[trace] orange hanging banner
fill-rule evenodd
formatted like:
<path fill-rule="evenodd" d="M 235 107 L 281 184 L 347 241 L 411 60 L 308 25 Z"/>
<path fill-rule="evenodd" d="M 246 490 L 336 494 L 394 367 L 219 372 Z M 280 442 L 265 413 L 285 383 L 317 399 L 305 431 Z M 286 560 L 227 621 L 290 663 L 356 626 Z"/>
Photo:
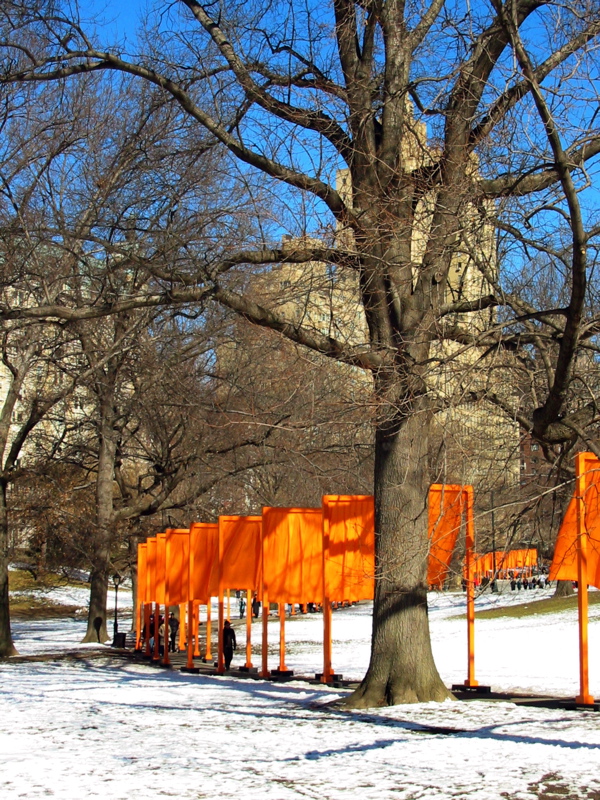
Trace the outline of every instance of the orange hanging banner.
<path fill-rule="evenodd" d="M 218 523 L 193 523 L 190 528 L 190 542 L 189 567 L 190 571 L 189 588 L 189 599 L 205 603 L 209 602 L 210 597 L 218 594 Z"/>
<path fill-rule="evenodd" d="M 164 605 L 165 601 L 166 562 L 166 533 L 163 532 L 156 535 L 156 561 L 155 584 L 155 595 L 154 599 L 156 603 Z"/>
<path fill-rule="evenodd" d="M 170 665 L 169 651 L 170 647 L 170 638 L 169 611 L 171 606 L 178 605 L 188 597 L 189 575 L 189 529 L 168 529 L 165 533 L 165 610 L 163 666 Z"/>
<path fill-rule="evenodd" d="M 323 553 L 322 510 L 310 508 L 292 508 L 264 507 L 262 517 L 263 557 L 263 586 L 272 602 L 283 603 L 289 602 L 293 603 L 322 602 L 323 592 Z"/>
<path fill-rule="evenodd" d="M 590 705 L 595 702 L 589 691 L 588 620 L 588 584 L 600 589 L 600 460 L 592 453 L 578 453 L 575 458 L 576 474 L 576 483 L 574 496 L 570 502 L 560 528 L 549 576 L 549 580 L 578 580 L 579 666 L 580 692 L 575 701 L 583 705 Z"/>
<path fill-rule="evenodd" d="M 258 516 L 220 516 L 218 525 L 219 531 L 219 587 L 223 592 L 227 589 L 255 589 L 261 585 L 261 524 L 262 518 Z"/>
<path fill-rule="evenodd" d="M 166 533 L 166 595 L 169 605 L 179 605 L 188 601 L 189 593 L 190 533 L 188 529 L 168 529 Z"/>
<path fill-rule="evenodd" d="M 147 540 L 146 544 L 147 548 L 146 555 L 146 602 L 150 603 L 155 601 L 155 597 L 156 591 L 155 587 L 156 581 L 156 554 L 157 542 L 155 536 Z"/>
<path fill-rule="evenodd" d="M 430 545 L 428 563 L 427 584 L 442 589 L 447 577 L 451 560 L 461 526 L 464 506 L 464 497 L 463 486 L 455 485 L 432 484 L 429 490 L 428 522 Z"/>
<path fill-rule="evenodd" d="M 324 601 L 354 601 L 374 598 L 374 551 L 375 547 L 374 500 L 373 496 L 345 495 L 325 495 L 323 499 L 323 524 L 324 536 L 323 555 L 324 587 L 323 593 Z"/>
<path fill-rule="evenodd" d="M 577 500 L 574 496 L 570 501 L 560 526 L 556 542 L 552 561 L 549 572 L 549 580 L 577 580 Z"/>

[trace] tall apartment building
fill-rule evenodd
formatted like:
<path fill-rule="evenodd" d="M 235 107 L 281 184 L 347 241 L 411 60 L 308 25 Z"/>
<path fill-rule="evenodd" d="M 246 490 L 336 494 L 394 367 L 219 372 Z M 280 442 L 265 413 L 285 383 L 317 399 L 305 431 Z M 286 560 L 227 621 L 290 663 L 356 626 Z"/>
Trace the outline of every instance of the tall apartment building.
<path fill-rule="evenodd" d="M 519 429 L 517 423 L 487 402 L 472 402 L 473 393 L 486 389 L 509 399 L 513 384 L 507 357 L 501 354 L 492 355 L 477 345 L 467 347 L 446 341 L 433 345 L 429 381 L 432 396 L 438 398 L 434 443 L 443 454 L 437 466 L 439 479 L 448 482 L 472 483 L 484 489 L 518 485 L 520 474 Z M 340 270 L 323 263 L 313 262 L 306 264 L 281 264 L 254 278 L 252 284 L 260 301 L 289 318 L 354 345 L 368 342 L 366 321 L 360 299 L 357 274 L 349 270 Z M 452 259 L 445 301 L 475 300 L 492 292 L 485 275 L 494 276 L 497 270 L 495 231 L 490 223 L 482 220 L 475 208 L 467 208 L 463 220 L 463 234 Z M 424 255 L 434 198 L 425 196 L 417 208 L 411 249 L 415 272 Z M 426 160 L 429 152 L 425 124 L 414 121 L 404 162 L 407 169 L 415 168 Z M 475 334 L 486 330 L 494 319 L 494 311 L 489 309 L 469 314 L 470 331 Z M 352 201 L 350 177 L 346 169 L 337 173 L 337 190 L 349 205 Z M 360 370 L 348 370 L 363 397 L 368 390 L 369 377 Z M 283 250 L 321 244 L 319 240 L 284 238 Z M 337 242 L 347 248 L 352 248 L 352 231 L 337 229 Z"/>

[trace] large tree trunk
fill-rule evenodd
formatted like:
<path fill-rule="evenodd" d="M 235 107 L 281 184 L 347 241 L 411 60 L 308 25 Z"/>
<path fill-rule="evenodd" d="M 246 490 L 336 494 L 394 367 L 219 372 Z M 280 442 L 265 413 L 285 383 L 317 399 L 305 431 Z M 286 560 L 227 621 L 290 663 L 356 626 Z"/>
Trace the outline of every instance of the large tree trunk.
<path fill-rule="evenodd" d="M 369 668 L 360 686 L 349 698 L 348 706 L 361 708 L 412 702 L 441 701 L 452 696 L 441 680 L 434 662 L 430 642 L 427 605 L 428 503 L 428 441 L 429 413 L 421 407 L 401 420 L 397 410 L 393 421 L 381 425 L 376 437 L 375 473 L 376 543 L 376 576 L 371 657 Z"/>
<path fill-rule="evenodd" d="M 82 642 L 106 642 L 109 638 L 106 622 L 107 609 L 108 575 L 108 569 L 106 564 L 103 568 L 101 563 L 102 559 L 98 559 L 99 566 L 92 569 L 90 580 L 90 594 L 87 630 Z"/>
<path fill-rule="evenodd" d="M 9 546 L 7 500 L 7 487 L 5 481 L 0 481 L 0 658 L 8 657 L 17 653 L 12 640 L 10 619 L 8 568 Z"/>
<path fill-rule="evenodd" d="M 573 585 L 571 580 L 558 580 L 556 584 L 555 592 L 553 597 L 564 597 L 574 595 Z"/>
<path fill-rule="evenodd" d="M 107 598 L 113 518 L 113 497 L 114 469 L 117 445 L 113 422 L 112 404 L 108 400 L 104 400 L 102 407 L 101 437 L 96 488 L 97 522 L 92 551 L 92 563 L 90 597 L 87 630 L 82 642 L 105 641 L 109 638 L 106 625 L 107 607 Z"/>
<path fill-rule="evenodd" d="M 131 534 L 128 541 L 128 549 L 130 568 L 131 586 L 133 615 L 132 613 L 131 631 L 136 631 L 136 614 L 137 592 L 137 579 L 138 575 L 137 558 L 138 545 L 141 537 Z"/>

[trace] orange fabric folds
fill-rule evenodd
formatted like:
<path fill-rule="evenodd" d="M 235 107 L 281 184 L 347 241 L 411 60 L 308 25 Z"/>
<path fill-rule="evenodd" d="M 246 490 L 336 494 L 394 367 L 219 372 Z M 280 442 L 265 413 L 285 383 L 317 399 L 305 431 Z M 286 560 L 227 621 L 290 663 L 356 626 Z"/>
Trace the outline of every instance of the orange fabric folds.
<path fill-rule="evenodd" d="M 252 590 L 258 588 L 262 579 L 261 526 L 262 518 L 258 516 L 219 516 L 219 555 L 220 573 L 219 584 L 221 589 L 241 589 Z"/>
<path fill-rule="evenodd" d="M 154 600 L 156 603 L 165 604 L 165 588 L 166 566 L 166 533 L 163 532 L 156 535 L 156 560 L 155 583 L 155 593 Z"/>
<path fill-rule="evenodd" d="M 555 545 L 554 553 L 549 575 L 549 580 L 577 580 L 577 502 L 574 496 L 570 501 L 560 527 Z"/>
<path fill-rule="evenodd" d="M 461 526 L 462 517 L 465 506 L 464 499 L 464 487 L 459 485 L 452 485 L 432 484 L 429 491 L 428 525 L 430 544 L 428 564 L 427 581 L 429 585 L 442 588 L 448 574 L 450 562 Z"/>
<path fill-rule="evenodd" d="M 498 568 L 505 570 L 514 569 L 521 569 L 532 566 L 536 566 L 538 557 L 537 549 L 533 548 L 526 549 L 512 550 L 505 554 L 500 554 L 505 556 L 500 567 L 500 561 L 497 554 L 496 560 Z"/>
<path fill-rule="evenodd" d="M 193 523 L 190 529 L 190 583 L 189 600 L 195 600 L 206 604 L 209 598 L 218 594 L 218 525 L 214 523 Z"/>
<path fill-rule="evenodd" d="M 280 603 L 296 603 L 323 602 L 323 553 L 322 510 L 310 508 L 269 508 L 263 508 L 262 518 L 264 587 L 270 601 Z"/>
<path fill-rule="evenodd" d="M 350 496 L 331 495 L 323 497 L 324 594 L 329 601 L 357 601 L 363 599 L 372 599 L 374 595 L 374 547 L 375 543 L 374 520 L 374 500 L 372 496 Z"/>
<path fill-rule="evenodd" d="M 600 588 L 600 461 L 590 452 L 578 456 L 583 462 L 584 487 L 582 500 L 583 514 L 583 527 L 587 535 L 586 559 L 587 565 L 587 579 L 590 585 Z M 578 502 L 577 497 L 572 497 L 559 530 L 549 576 L 549 580 L 578 580 L 577 574 Z"/>
<path fill-rule="evenodd" d="M 474 575 L 478 577 L 484 577 L 494 573 L 494 554 L 495 556 L 495 562 L 496 572 L 502 574 L 512 570 L 519 571 L 537 565 L 538 555 L 536 548 L 525 549 L 506 551 L 497 551 L 475 556 L 474 559 Z"/>
<path fill-rule="evenodd" d="M 138 544 L 137 567 L 137 602 L 148 602 L 147 593 L 147 579 L 146 575 L 147 555 L 147 544 L 145 543 Z"/>
<path fill-rule="evenodd" d="M 188 601 L 189 591 L 189 549 L 190 535 L 189 530 L 179 529 L 168 529 L 166 533 L 166 601 L 171 605 L 178 605 Z"/>
<path fill-rule="evenodd" d="M 156 565 L 156 545 L 157 547 L 156 537 L 151 537 L 146 542 L 146 583 L 145 602 L 156 602 L 155 597 Z"/>

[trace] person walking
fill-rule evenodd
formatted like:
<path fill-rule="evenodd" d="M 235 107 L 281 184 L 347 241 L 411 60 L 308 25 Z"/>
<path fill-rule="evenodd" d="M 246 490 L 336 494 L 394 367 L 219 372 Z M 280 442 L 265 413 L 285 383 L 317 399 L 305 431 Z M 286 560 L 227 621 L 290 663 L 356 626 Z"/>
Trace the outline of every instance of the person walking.
<path fill-rule="evenodd" d="M 239 601 L 239 616 L 242 620 L 245 616 L 246 607 L 246 603 L 245 598 L 241 594 Z"/>
<path fill-rule="evenodd" d="M 159 619 L 159 655 L 162 656 L 164 655 L 165 632 L 165 622 L 162 616 Z"/>
<path fill-rule="evenodd" d="M 176 652 L 176 644 L 177 636 L 179 629 L 179 620 L 175 616 L 174 612 L 171 612 L 169 618 L 169 652 Z"/>
<path fill-rule="evenodd" d="M 229 670 L 231 662 L 233 657 L 233 653 L 236 648 L 236 638 L 234 629 L 232 628 L 229 620 L 226 620 L 224 624 L 223 635 L 223 652 L 225 665 L 225 669 Z"/>
<path fill-rule="evenodd" d="M 254 618 L 258 618 L 260 611 L 261 604 L 260 603 L 256 594 L 254 594 L 252 601 L 252 611 Z"/>

